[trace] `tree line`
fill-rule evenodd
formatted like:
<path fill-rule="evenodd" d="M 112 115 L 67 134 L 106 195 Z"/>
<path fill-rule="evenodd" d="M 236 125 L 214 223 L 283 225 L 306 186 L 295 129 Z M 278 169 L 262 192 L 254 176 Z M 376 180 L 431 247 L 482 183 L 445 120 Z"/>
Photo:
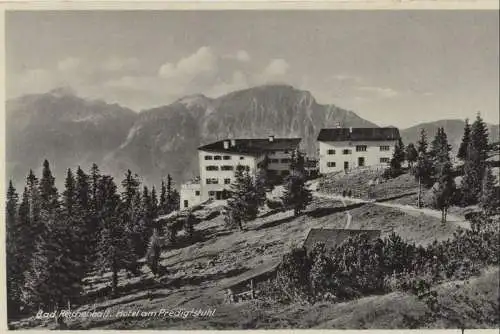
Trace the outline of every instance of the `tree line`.
<path fill-rule="evenodd" d="M 8 313 L 10 318 L 42 307 L 56 310 L 78 302 L 83 292 L 83 278 L 92 274 L 102 274 L 106 271 L 112 271 L 111 294 L 116 293 L 119 271 L 123 269 L 132 274 L 139 275 L 138 260 L 148 252 L 148 242 L 159 228 L 153 221 L 158 215 L 167 214 L 179 208 L 179 194 L 174 187 L 172 178 L 168 174 L 166 182 L 162 181 L 159 194 L 154 186 L 150 189 L 145 185 L 141 186 L 139 176 L 128 170 L 120 183 L 121 192 L 112 176 L 101 173 L 97 165 L 93 164 L 88 174 L 78 166 L 75 172 L 68 168 L 62 193 L 56 188 L 55 179 L 51 172 L 49 162 L 45 159 L 40 179 L 30 169 L 21 197 L 10 180 L 8 188 L 6 202 L 7 246 L 7 285 Z M 149 247 L 157 247 L 150 242 Z"/>
<path fill-rule="evenodd" d="M 499 202 L 498 195 L 498 190 L 495 186 L 495 180 L 491 168 L 487 163 L 488 153 L 491 149 L 488 140 L 488 130 L 486 124 L 478 113 L 472 125 L 466 119 L 463 138 L 456 156 L 462 165 L 454 166 L 450 157 L 451 149 L 444 128 L 440 126 L 429 146 L 426 130 L 422 129 L 420 133 L 420 137 L 416 145 L 411 143 L 405 148 L 401 140 L 397 144 L 389 167 L 384 174 L 387 177 L 394 177 L 403 173 L 402 164 L 406 159 L 410 171 L 418 182 L 419 186 L 418 192 L 417 207 L 423 207 L 422 189 L 432 189 L 432 207 L 442 211 L 442 221 L 445 222 L 448 209 L 451 205 L 465 206 L 478 204 L 483 208 L 493 211 L 497 210 Z M 459 188 L 455 182 L 455 177 L 462 175 L 462 181 Z"/>

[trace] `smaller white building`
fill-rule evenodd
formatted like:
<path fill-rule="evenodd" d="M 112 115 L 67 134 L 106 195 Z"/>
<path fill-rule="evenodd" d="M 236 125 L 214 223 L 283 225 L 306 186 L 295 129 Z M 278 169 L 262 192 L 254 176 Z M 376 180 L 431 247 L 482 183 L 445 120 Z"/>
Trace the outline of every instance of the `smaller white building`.
<path fill-rule="evenodd" d="M 340 128 L 334 128 L 322 129 L 318 135 L 319 149 L 319 172 L 322 174 L 341 171 L 347 171 L 354 168 L 379 165 L 386 166 L 389 164 L 394 152 L 396 146 L 400 138 L 399 130 L 393 127 L 373 128 Z"/>
<path fill-rule="evenodd" d="M 201 203 L 201 187 L 199 178 L 194 180 L 190 181 L 181 185 L 180 197 L 181 201 L 180 205 L 180 209 L 183 209 L 197 205 Z"/>

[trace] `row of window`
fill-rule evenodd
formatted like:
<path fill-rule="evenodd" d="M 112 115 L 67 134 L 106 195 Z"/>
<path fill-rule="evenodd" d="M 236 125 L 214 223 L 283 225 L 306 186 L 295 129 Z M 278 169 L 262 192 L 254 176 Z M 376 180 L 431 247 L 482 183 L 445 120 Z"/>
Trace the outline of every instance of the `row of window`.
<path fill-rule="evenodd" d="M 207 178 L 206 180 L 206 184 L 219 184 L 219 179 L 217 178 Z M 229 178 L 224 178 L 222 181 L 224 182 L 222 183 L 228 185 L 231 184 L 231 179 Z"/>
<path fill-rule="evenodd" d="M 390 162 L 390 158 L 384 157 L 382 158 L 380 158 L 380 163 L 388 163 Z M 336 167 L 336 162 L 327 162 L 327 167 Z M 363 162 L 359 161 L 360 166 L 363 166 L 364 164 L 364 160 L 362 161 Z M 361 158 L 363 159 L 365 158 Z"/>
<path fill-rule="evenodd" d="M 232 171 L 235 169 L 234 166 L 229 165 L 225 165 L 218 167 L 220 166 L 214 165 L 207 165 L 206 167 L 206 171 L 219 171 L 219 169 L 222 171 Z M 241 165 L 239 166 L 241 166 L 247 171 L 251 170 L 249 166 Z"/>
<path fill-rule="evenodd" d="M 367 151 L 367 146 L 365 145 L 357 145 L 356 148 L 356 152 L 363 152 Z M 336 154 L 336 150 L 334 149 L 330 149 L 326 151 L 328 155 L 334 155 Z M 390 150 L 390 146 L 380 146 L 380 151 L 388 151 Z M 342 154 L 347 155 L 352 153 L 352 150 L 348 149 L 344 149 L 342 152 Z"/>

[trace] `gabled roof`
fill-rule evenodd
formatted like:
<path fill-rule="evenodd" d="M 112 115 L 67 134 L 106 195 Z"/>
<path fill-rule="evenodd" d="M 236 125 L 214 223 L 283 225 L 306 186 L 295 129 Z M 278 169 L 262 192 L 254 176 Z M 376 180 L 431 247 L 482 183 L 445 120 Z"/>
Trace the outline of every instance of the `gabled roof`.
<path fill-rule="evenodd" d="M 380 237 L 381 231 L 379 230 L 366 230 L 344 229 L 311 229 L 305 241 L 304 242 L 304 246 L 308 252 L 312 250 L 315 244 L 320 242 L 325 244 L 326 249 L 330 250 L 340 246 L 347 238 L 362 235 L 366 235 L 370 241 Z"/>
<path fill-rule="evenodd" d="M 224 141 L 231 141 L 230 139 L 222 140 L 199 147 L 198 150 L 221 153 L 236 153 L 257 156 L 269 151 L 284 150 L 293 150 L 298 148 L 301 138 L 274 138 L 273 142 L 267 138 L 265 139 L 233 139 L 235 145 L 231 146 L 231 142 L 226 150 L 224 147 Z"/>
<path fill-rule="evenodd" d="M 376 141 L 397 140 L 400 138 L 399 129 L 392 127 L 382 127 L 378 128 L 329 128 L 321 129 L 317 139 L 319 141 Z"/>

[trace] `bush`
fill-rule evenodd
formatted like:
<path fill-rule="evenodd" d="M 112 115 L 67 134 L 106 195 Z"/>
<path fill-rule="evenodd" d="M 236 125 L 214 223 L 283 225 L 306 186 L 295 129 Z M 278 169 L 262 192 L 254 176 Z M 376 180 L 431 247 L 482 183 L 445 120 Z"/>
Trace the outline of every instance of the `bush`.
<path fill-rule="evenodd" d="M 436 242 L 426 247 L 417 246 L 408 243 L 394 233 L 384 240 L 379 239 L 371 241 L 362 235 L 348 239 L 331 252 L 327 252 L 323 244 L 317 244 L 308 255 L 304 248 L 296 248 L 283 257 L 283 261 L 279 267 L 274 287 L 279 290 L 278 294 L 285 296 L 281 301 L 302 301 L 313 302 L 327 299 L 337 301 L 348 300 L 366 295 L 398 290 L 410 292 L 421 298 L 429 298 L 432 286 L 446 280 L 464 280 L 478 274 L 485 266 L 498 264 L 500 257 L 500 235 L 497 227 L 498 221 L 487 217 L 479 217 L 483 223 L 473 230 L 459 230 L 450 241 Z"/>

